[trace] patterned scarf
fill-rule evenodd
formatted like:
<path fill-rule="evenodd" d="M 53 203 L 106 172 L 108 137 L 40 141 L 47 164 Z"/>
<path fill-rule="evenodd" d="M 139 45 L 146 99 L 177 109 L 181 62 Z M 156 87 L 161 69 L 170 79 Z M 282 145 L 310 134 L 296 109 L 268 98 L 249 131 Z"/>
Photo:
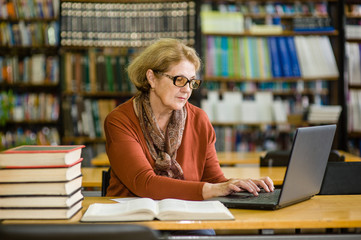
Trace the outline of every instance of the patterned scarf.
<path fill-rule="evenodd" d="M 184 179 L 183 170 L 176 160 L 177 149 L 178 149 L 181 143 L 187 114 L 185 107 L 181 110 L 174 111 L 171 117 L 167 127 L 166 133 L 163 132 L 158 125 L 150 105 L 149 94 L 141 94 L 135 98 L 135 102 L 137 110 L 141 128 L 146 140 L 149 151 L 155 162 L 154 170 L 157 175 L 170 177 L 176 179 Z"/>

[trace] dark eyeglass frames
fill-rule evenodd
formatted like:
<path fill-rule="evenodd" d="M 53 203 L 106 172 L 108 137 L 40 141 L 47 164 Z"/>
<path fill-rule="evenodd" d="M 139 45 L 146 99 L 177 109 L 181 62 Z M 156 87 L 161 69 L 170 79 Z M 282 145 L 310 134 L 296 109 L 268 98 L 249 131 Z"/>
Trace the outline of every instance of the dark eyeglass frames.
<path fill-rule="evenodd" d="M 202 82 L 201 80 L 197 79 L 193 79 L 189 80 L 187 77 L 181 76 L 172 76 L 162 72 L 155 71 L 155 73 L 165 76 L 172 80 L 173 80 L 173 84 L 178 87 L 183 87 L 189 82 L 191 90 L 192 89 L 198 89 L 200 86 Z"/>

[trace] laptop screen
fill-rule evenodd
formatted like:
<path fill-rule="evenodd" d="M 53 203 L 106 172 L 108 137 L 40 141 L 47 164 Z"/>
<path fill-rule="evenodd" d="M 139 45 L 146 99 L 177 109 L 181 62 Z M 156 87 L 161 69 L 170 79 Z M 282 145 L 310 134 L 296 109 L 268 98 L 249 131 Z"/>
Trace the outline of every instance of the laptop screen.
<path fill-rule="evenodd" d="M 285 176 L 280 199 L 279 201 L 279 205 L 286 205 L 301 199 L 307 198 L 316 194 L 320 191 L 322 180 L 324 175 L 332 145 L 336 128 L 336 125 L 326 125 L 320 126 L 298 128 L 296 133 L 291 151 L 289 164 Z"/>

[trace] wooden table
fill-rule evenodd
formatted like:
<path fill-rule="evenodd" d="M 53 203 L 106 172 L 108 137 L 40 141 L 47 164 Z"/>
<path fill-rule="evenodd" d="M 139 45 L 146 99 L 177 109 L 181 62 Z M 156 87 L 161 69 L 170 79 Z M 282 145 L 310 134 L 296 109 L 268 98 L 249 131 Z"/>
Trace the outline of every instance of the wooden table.
<path fill-rule="evenodd" d="M 246 164 L 259 164 L 259 157 L 265 154 L 265 152 L 218 152 L 217 154 L 219 161 L 221 165 L 225 165 Z M 110 165 L 109 160 L 106 154 L 107 153 L 101 153 L 91 160 L 91 164 L 95 166 L 108 166 Z"/>
<path fill-rule="evenodd" d="M 154 229 L 165 230 L 209 229 L 222 230 L 281 229 L 314 229 L 337 228 L 361 228 L 361 195 L 334 195 L 332 196 L 316 196 L 306 201 L 281 209 L 272 211 L 268 210 L 255 210 L 231 209 L 232 214 L 235 216 L 235 220 L 219 221 L 158 221 L 132 222 L 130 223 L 145 225 Z M 78 223 L 82 215 L 91 203 L 115 203 L 108 197 L 86 197 L 83 202 L 83 210 L 77 214 L 70 220 L 4 220 L 1 224 L 16 223 Z M 118 222 L 118 224 L 127 224 L 125 223 Z"/>
<path fill-rule="evenodd" d="M 251 166 L 239 167 L 233 166 L 235 167 L 221 167 L 223 172 L 227 178 L 245 178 L 243 179 L 250 178 L 257 179 L 263 177 L 269 176 L 273 180 L 275 185 L 282 185 L 284 176 L 285 175 L 286 167 L 267 167 Z M 101 187 L 102 183 L 102 171 L 108 169 L 108 167 L 82 167 L 83 180 L 82 185 L 84 187 Z"/>
<path fill-rule="evenodd" d="M 233 165 L 242 164 L 259 165 L 260 159 L 260 157 L 265 155 L 267 153 L 263 151 L 259 151 L 261 152 L 218 152 L 217 154 L 219 161 L 220 165 Z M 106 153 L 103 153 L 98 155 L 98 156 L 91 160 L 92 165 L 97 166 L 109 166 L 110 164 L 107 156 Z M 343 151 L 339 151 L 341 155 L 345 155 L 345 161 L 361 161 L 360 157 Z"/>

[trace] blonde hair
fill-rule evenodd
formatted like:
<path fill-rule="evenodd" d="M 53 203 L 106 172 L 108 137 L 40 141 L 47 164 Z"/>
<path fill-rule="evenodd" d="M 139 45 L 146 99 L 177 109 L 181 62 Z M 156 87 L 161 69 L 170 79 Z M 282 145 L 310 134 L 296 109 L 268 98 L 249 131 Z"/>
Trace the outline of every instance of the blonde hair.
<path fill-rule="evenodd" d="M 129 78 L 133 83 L 139 92 L 149 92 L 150 86 L 146 77 L 146 73 L 148 69 L 159 72 L 166 72 L 171 66 L 176 64 L 183 60 L 187 60 L 191 62 L 195 67 L 196 71 L 198 71 L 201 65 L 201 62 L 199 56 L 193 48 L 187 46 L 180 41 L 176 39 L 167 38 L 163 38 L 158 40 L 147 48 L 131 62 L 127 69 L 128 74 Z"/>

